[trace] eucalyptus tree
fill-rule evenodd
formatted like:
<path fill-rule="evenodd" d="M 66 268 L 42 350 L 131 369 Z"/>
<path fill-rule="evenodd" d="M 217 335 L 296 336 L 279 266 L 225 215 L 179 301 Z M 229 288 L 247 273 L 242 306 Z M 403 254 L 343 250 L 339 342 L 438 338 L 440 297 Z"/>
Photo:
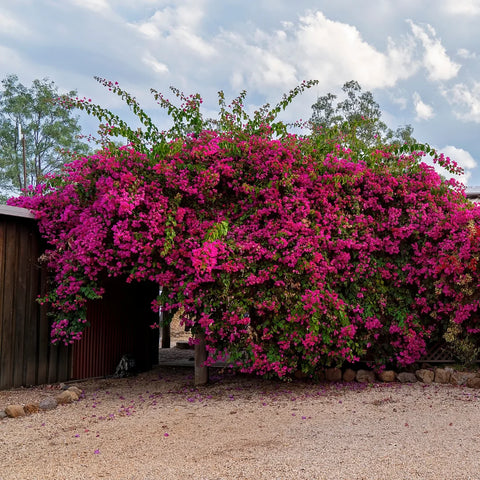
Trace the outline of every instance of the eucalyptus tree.
<path fill-rule="evenodd" d="M 58 89 L 54 82 L 47 79 L 33 81 L 30 87 L 23 86 L 16 75 L 9 75 L 1 82 L 0 99 L 0 189 L 3 197 L 16 194 L 29 185 L 35 186 L 50 173 L 58 172 L 72 154 L 86 154 L 89 146 L 80 140 L 81 129 L 78 116 L 74 116 L 71 111 L 62 107 L 55 99 L 59 97 Z M 67 96 L 76 96 L 76 91 L 69 91 Z"/>
<path fill-rule="evenodd" d="M 358 82 L 352 80 L 345 83 L 342 88 L 345 98 L 339 102 L 337 95 L 330 93 L 319 97 L 312 107 L 313 113 L 310 121 L 314 131 L 328 131 L 330 135 L 336 135 L 340 139 L 345 138 L 354 139 L 368 149 L 376 145 L 394 144 L 403 145 L 411 145 L 417 142 L 412 136 L 413 128 L 409 125 L 402 126 L 392 131 L 381 118 L 382 113 L 379 105 L 370 91 L 363 91 Z"/>

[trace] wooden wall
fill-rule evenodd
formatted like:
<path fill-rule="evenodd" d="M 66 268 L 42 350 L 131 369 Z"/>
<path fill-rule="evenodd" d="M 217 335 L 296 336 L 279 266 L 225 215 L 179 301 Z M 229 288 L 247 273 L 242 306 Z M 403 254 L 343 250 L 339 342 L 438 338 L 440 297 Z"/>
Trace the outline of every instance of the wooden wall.
<path fill-rule="evenodd" d="M 51 346 L 49 322 L 44 309 L 35 300 L 45 289 L 46 273 L 39 267 L 38 258 L 44 249 L 34 217 L 25 209 L 0 205 L 0 389 L 56 382 L 69 379 L 71 370 L 71 351 L 65 346 Z"/>

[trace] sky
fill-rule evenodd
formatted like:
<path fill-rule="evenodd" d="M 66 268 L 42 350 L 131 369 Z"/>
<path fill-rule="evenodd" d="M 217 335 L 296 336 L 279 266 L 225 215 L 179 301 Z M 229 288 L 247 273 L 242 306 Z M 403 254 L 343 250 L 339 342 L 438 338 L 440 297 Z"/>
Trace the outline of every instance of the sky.
<path fill-rule="evenodd" d="M 252 111 L 267 102 L 275 105 L 284 94 L 305 80 L 318 79 L 318 85 L 298 97 L 282 116 L 285 121 L 308 120 L 312 113 L 311 107 L 318 97 L 331 93 L 341 96 L 341 88 L 346 81 L 356 80 L 364 90 L 372 92 L 383 113 L 382 120 L 393 129 L 408 124 L 413 127 L 415 138 L 436 148 L 460 164 L 466 170 L 460 180 L 470 187 L 480 185 L 480 21 L 480 0 L 209 0 L 0 0 L 0 78 L 14 73 L 28 87 L 33 80 L 47 78 L 54 81 L 62 93 L 72 90 L 113 111 L 128 121 L 132 117 L 121 100 L 95 81 L 94 75 L 114 81 L 134 96 L 159 126 L 168 127 L 168 119 L 149 93 L 151 87 L 173 99 L 168 87 L 173 86 L 188 94 L 201 93 L 205 116 L 215 117 L 218 112 L 218 91 L 223 90 L 228 101 L 246 89 L 248 110 Z M 95 133 L 98 122 L 81 114 L 80 119 L 85 133 Z"/>

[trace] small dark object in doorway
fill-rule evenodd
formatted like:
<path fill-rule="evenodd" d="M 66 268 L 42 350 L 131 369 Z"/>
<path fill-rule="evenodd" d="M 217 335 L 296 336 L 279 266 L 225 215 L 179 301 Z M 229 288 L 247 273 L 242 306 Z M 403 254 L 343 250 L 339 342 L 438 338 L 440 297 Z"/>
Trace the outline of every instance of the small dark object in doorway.
<path fill-rule="evenodd" d="M 133 355 L 129 354 L 126 354 L 122 356 L 113 376 L 117 378 L 121 378 L 137 374 L 136 361 Z"/>

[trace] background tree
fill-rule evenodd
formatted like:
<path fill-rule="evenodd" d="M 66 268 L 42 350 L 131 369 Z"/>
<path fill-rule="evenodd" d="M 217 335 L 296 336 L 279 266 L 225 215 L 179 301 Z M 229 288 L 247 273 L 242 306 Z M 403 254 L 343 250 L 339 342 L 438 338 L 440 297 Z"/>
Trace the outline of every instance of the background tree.
<path fill-rule="evenodd" d="M 402 145 L 406 144 L 411 145 L 417 142 L 412 136 L 413 128 L 409 125 L 402 126 L 393 131 L 381 119 L 382 112 L 379 105 L 374 99 L 373 94 L 369 91 L 364 92 L 358 82 L 352 80 L 345 83 L 342 89 L 346 96 L 344 100 L 336 103 L 337 96 L 330 93 L 318 98 L 316 103 L 312 105 L 313 113 L 311 119 L 311 123 L 314 131 L 323 130 L 334 136 L 336 140 L 347 137 L 351 140 L 353 138 L 367 149 L 375 145 L 396 144 Z"/>
<path fill-rule="evenodd" d="M 59 171 L 62 165 L 71 158 L 69 153 L 88 154 L 88 146 L 78 138 L 81 132 L 78 117 L 73 116 L 71 112 L 52 101 L 59 96 L 57 87 L 52 80 L 34 80 L 30 89 L 20 83 L 17 75 L 9 75 L 1 82 L 3 87 L 0 94 L 0 197 L 12 196 L 29 185 L 37 186 L 47 174 Z M 22 141 L 19 135 L 19 126 L 25 138 L 26 182 L 24 178 Z M 68 96 L 75 96 L 77 91 L 69 91 Z"/>

